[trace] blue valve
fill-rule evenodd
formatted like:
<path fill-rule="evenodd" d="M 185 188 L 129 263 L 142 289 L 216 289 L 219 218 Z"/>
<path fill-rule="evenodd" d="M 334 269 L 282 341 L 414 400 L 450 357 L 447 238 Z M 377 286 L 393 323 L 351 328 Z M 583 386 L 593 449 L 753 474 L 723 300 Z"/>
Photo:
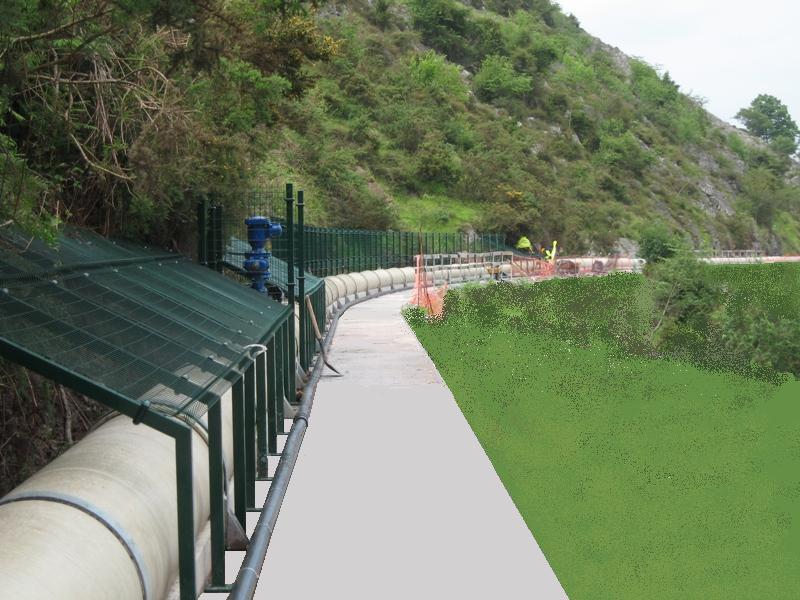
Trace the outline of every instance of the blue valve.
<path fill-rule="evenodd" d="M 265 250 L 267 242 L 282 235 L 283 230 L 280 224 L 271 222 L 267 217 L 256 216 L 245 219 L 248 233 L 248 241 L 253 251 L 245 254 L 244 268 L 252 280 L 251 288 L 262 293 L 267 293 L 266 282 L 270 278 L 269 263 L 271 253 Z"/>

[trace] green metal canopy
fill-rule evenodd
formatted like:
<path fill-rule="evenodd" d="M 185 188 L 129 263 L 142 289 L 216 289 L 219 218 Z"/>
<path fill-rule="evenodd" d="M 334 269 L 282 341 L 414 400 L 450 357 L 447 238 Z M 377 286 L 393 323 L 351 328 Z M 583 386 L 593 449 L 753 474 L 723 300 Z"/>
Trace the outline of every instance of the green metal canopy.
<path fill-rule="evenodd" d="M 133 403 L 169 416 L 184 414 L 198 417 L 241 375 L 240 370 L 252 362 L 247 345 L 265 342 L 285 320 L 290 309 L 181 256 L 121 242 L 113 242 L 87 230 L 70 227 L 63 232 L 55 248 L 12 231 L 0 231 L 0 353 L 67 385 L 76 380 L 84 382 L 82 392 L 116 399 L 121 404 Z"/>

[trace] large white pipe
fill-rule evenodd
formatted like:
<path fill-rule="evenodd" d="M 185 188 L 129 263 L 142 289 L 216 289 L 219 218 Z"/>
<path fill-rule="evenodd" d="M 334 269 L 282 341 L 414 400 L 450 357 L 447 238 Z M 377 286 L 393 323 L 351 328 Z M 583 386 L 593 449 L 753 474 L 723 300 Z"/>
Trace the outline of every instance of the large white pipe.
<path fill-rule="evenodd" d="M 173 439 L 146 426 L 134 425 L 129 418 L 120 416 L 110 420 L 0 500 L 0 588 L 3 597 L 19 600 L 92 600 L 102 598 L 118 600 L 164 599 L 177 584 L 178 552 L 175 447 Z M 201 541 L 209 519 L 208 447 L 204 437 L 195 429 L 192 442 L 195 535 Z M 230 476 L 233 462 L 232 419 L 230 393 L 222 398 L 224 460 Z M 208 560 L 202 543 L 198 543 L 198 592 L 204 587 Z"/>
<path fill-rule="evenodd" d="M 766 264 L 781 263 L 795 263 L 800 262 L 800 256 L 766 256 L 762 257 L 722 257 L 702 258 L 701 261 L 713 264 L 758 264 L 762 263 Z"/>

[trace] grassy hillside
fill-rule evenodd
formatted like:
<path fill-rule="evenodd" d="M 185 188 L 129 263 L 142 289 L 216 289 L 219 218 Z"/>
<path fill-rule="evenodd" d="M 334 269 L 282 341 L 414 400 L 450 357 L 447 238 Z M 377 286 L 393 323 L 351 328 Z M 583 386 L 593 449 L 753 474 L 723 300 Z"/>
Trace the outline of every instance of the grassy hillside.
<path fill-rule="evenodd" d="M 794 473 L 800 468 L 798 413 L 799 384 L 795 379 L 778 387 L 737 376 L 714 374 L 678 363 L 621 357 L 600 345 L 585 349 L 547 336 L 445 324 L 417 329 L 418 336 L 436 364 L 507 489 L 571 600 L 718 598 L 794 598 L 800 582 L 795 564 L 800 557 L 800 502 Z"/>
<path fill-rule="evenodd" d="M 689 233 L 694 243 L 748 248 L 757 240 L 775 252 L 800 252 L 800 189 L 785 183 L 793 171 L 792 163 L 706 113 L 698 101 L 683 94 L 675 81 L 642 62 L 631 59 L 582 31 L 576 19 L 563 14 L 546 0 L 502 0 L 462 3 L 451 0 L 356 0 L 323 5 L 316 20 L 323 31 L 342 42 L 339 56 L 316 67 L 317 85 L 274 131 L 260 175 L 268 180 L 289 173 L 317 197 L 316 219 L 329 224 L 374 227 L 470 227 L 545 240 L 559 239 L 567 251 L 610 250 L 620 237 L 637 238 L 643 225 L 658 219 L 677 231 Z"/>
<path fill-rule="evenodd" d="M 681 277 L 672 307 L 664 308 L 663 279 L 628 275 L 551 281 L 524 286 L 502 284 L 469 287 L 447 293 L 444 320 L 428 322 L 409 311 L 409 321 L 441 373 L 570 598 L 578 599 L 701 598 L 794 598 L 798 584 L 800 498 L 797 487 L 800 379 L 776 375 L 776 371 L 800 373 L 797 342 L 800 271 L 795 265 L 706 269 Z M 669 332 L 654 340 L 652 333 L 664 314 Z M 706 302 L 715 299 L 706 311 L 689 309 Z"/>

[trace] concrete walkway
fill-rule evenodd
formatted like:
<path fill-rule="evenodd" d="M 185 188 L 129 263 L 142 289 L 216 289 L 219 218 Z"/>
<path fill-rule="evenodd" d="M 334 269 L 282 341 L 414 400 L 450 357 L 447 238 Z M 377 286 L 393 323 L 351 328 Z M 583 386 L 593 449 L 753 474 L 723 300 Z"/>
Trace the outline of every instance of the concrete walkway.
<path fill-rule="evenodd" d="M 431 360 L 399 314 L 410 293 L 401 292 L 356 305 L 341 318 L 329 359 L 346 377 L 323 377 L 318 387 L 311 421 L 264 566 L 256 598 L 377 600 L 400 599 L 541 599 L 567 597 Z"/>

